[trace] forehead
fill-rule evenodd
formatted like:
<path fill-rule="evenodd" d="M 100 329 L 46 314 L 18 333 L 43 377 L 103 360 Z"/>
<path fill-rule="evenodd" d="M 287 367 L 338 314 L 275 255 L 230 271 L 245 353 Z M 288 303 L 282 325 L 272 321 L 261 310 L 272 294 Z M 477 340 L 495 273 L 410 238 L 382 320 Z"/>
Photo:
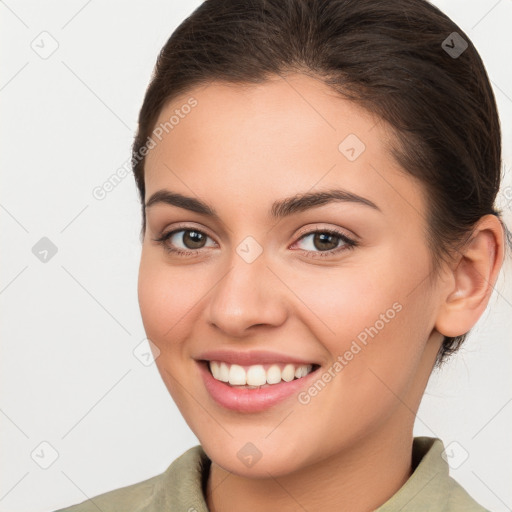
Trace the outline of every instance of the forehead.
<path fill-rule="evenodd" d="M 418 184 L 399 167 L 388 149 L 393 135 L 388 125 L 378 117 L 352 102 L 341 97 L 319 80 L 300 74 L 293 74 L 257 84 L 232 84 L 217 82 L 195 88 L 176 98 L 162 110 L 155 126 L 160 135 L 152 138 L 156 144 L 147 156 L 145 168 L 146 198 L 156 191 L 166 187 L 189 195 L 194 194 L 210 198 L 213 190 L 218 201 L 243 201 L 269 198 L 269 190 L 274 198 L 305 192 L 314 188 L 341 187 L 397 210 L 410 209 L 412 204 L 402 204 L 407 196 L 412 202 L 418 193 Z"/>
<path fill-rule="evenodd" d="M 337 156 L 339 143 L 349 134 L 356 134 L 366 146 L 371 145 L 375 149 L 383 145 L 385 132 L 383 128 L 370 135 L 377 123 L 383 124 L 378 117 L 339 96 L 321 81 L 302 74 L 292 74 L 287 76 L 273 78 L 259 84 L 236 84 L 221 82 L 214 82 L 202 87 L 197 87 L 173 100 L 163 108 L 156 123 L 156 129 L 160 130 L 165 143 L 158 146 L 178 149 L 185 140 L 189 149 L 217 148 L 220 157 L 228 151 L 232 154 L 236 152 L 256 154 L 271 148 L 273 156 L 290 153 L 312 155 L 316 149 L 330 149 Z M 192 109 L 187 106 L 193 98 L 196 104 Z M 148 160 L 160 152 L 154 150 Z M 172 127 L 168 124 L 172 118 Z"/>

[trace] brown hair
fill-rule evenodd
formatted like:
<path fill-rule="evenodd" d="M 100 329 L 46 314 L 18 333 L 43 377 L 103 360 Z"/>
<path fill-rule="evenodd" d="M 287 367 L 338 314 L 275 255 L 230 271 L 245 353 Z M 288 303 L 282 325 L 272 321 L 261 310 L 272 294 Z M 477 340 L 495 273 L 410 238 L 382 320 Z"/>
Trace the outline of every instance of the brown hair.
<path fill-rule="evenodd" d="M 378 115 L 390 124 L 396 137 L 390 150 L 402 168 L 424 185 L 429 204 L 427 240 L 433 256 L 433 273 L 439 268 L 439 262 L 460 248 L 468 239 L 476 222 L 485 214 L 500 215 L 493 205 L 500 185 L 501 147 L 500 125 L 494 95 L 482 60 L 467 35 L 439 9 L 423 0 L 207 0 L 179 25 L 161 50 L 140 111 L 138 132 L 132 148 L 132 165 L 142 204 L 142 239 L 146 228 L 144 169 L 144 148 L 164 105 L 194 87 L 216 81 L 238 84 L 260 83 L 273 76 L 293 72 L 300 72 L 320 79 L 339 93 Z M 457 350 L 467 335 L 452 338 L 445 337 L 436 364 Z"/>

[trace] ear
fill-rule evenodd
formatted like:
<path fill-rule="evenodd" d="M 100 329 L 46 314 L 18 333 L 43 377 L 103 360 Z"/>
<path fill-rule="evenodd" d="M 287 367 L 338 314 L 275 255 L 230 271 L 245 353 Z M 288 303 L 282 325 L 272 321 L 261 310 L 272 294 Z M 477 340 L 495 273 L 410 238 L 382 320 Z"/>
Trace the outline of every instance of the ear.
<path fill-rule="evenodd" d="M 444 299 L 439 309 L 435 325 L 436 330 L 448 337 L 455 337 L 467 333 L 476 323 L 486 308 L 498 276 L 504 257 L 504 231 L 498 216 L 489 214 L 482 217 L 474 228 L 471 238 L 463 248 L 459 250 L 455 263 L 451 268 L 450 275 L 444 292 Z"/>

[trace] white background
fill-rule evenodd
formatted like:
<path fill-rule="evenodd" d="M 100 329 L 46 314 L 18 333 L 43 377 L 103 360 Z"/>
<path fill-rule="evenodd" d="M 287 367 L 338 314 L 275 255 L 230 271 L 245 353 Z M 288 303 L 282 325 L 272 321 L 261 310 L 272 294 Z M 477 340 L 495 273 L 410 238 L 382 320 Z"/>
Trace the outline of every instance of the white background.
<path fill-rule="evenodd" d="M 94 199 L 92 191 L 128 161 L 139 109 L 158 52 L 177 25 L 199 5 L 199 1 L 124 2 L 111 0 L 25 1 L 9 0 L 0 3 L 2 21 L 0 95 L 2 106 L 0 215 L 2 258 L 0 270 L 1 331 L 2 335 L 0 416 L 1 446 L 0 511 L 50 511 L 158 474 L 187 449 L 198 443 L 168 394 L 154 365 L 144 366 L 132 352 L 145 338 L 137 301 L 137 277 L 140 252 L 140 207 L 134 180 L 130 174 L 103 200 Z M 440 437 L 446 445 L 456 440 L 449 453 L 461 461 L 466 450 L 470 457 L 450 473 L 480 502 L 493 511 L 511 511 L 512 395 L 511 377 L 512 287 L 510 255 L 488 309 L 461 351 L 441 372 L 433 375 L 419 413 L 415 434 Z M 512 137 L 512 70 L 508 60 L 512 47 L 512 0 L 446 0 L 434 2 L 460 25 L 478 48 L 491 79 L 499 107 L 503 131 L 505 181 L 500 199 L 508 225 L 512 227 L 511 141 Z M 47 263 L 41 262 L 31 250 L 42 237 L 48 237 L 59 250 Z M 44 36 L 46 49 L 58 44 L 56 51 L 44 60 L 32 49 Z"/>

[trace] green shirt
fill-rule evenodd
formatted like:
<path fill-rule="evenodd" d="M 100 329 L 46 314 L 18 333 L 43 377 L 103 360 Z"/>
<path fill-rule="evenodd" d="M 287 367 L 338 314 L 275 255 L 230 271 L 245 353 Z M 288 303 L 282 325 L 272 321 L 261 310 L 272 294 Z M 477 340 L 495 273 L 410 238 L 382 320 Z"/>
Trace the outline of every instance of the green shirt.
<path fill-rule="evenodd" d="M 144 481 L 104 493 L 81 503 L 55 512 L 141 512 L 208 512 L 203 490 L 205 489 L 211 461 L 199 444 L 188 450 L 179 457 L 162 473 Z M 473 500 L 469 494 L 449 475 L 449 466 L 441 455 L 444 450 L 444 445 L 440 439 L 425 437 L 415 437 L 413 444 L 413 473 L 405 483 L 391 498 L 378 508 L 375 512 L 489 512 Z"/>

